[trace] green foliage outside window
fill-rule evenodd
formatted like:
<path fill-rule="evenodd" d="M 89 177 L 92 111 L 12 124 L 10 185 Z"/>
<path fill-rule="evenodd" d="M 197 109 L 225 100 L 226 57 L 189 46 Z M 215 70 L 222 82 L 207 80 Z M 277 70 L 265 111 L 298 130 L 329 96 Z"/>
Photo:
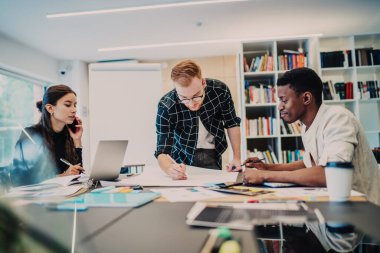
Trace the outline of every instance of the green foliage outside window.
<path fill-rule="evenodd" d="M 34 103 L 41 99 L 43 94 L 43 86 L 36 84 L 31 81 L 27 81 L 22 79 L 19 79 L 0 73 L 0 167 L 4 167 L 10 164 L 13 158 L 13 150 L 21 131 L 21 126 L 25 127 L 34 124 L 38 119 L 39 115 Z"/>

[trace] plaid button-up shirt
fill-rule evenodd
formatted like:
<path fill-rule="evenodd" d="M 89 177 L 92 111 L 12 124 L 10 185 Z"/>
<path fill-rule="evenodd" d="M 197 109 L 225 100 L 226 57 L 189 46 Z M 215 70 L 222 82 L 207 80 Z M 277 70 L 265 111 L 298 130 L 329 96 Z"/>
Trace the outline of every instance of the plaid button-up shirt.
<path fill-rule="evenodd" d="M 198 111 L 191 111 L 185 105 L 181 103 L 175 90 L 174 89 L 163 96 L 159 102 L 156 120 L 157 146 L 155 153 L 156 158 L 161 154 L 169 154 L 178 163 L 183 163 L 192 166 L 193 158 L 197 145 L 199 128 L 198 123 L 198 116 L 208 132 L 214 136 L 215 144 L 215 148 L 218 160 L 227 147 L 226 135 L 224 129 L 239 126 L 241 119 L 237 117 L 229 88 L 223 82 L 212 79 L 206 79 L 205 96 L 202 106 Z M 222 164 L 218 164 L 220 168 Z"/>

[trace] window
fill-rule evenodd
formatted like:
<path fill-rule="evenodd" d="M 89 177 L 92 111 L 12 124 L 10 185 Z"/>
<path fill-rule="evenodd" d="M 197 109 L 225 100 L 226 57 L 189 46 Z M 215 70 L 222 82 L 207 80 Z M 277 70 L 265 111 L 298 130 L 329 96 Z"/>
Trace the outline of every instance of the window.
<path fill-rule="evenodd" d="M 35 105 L 35 102 L 42 99 L 45 88 L 48 84 L 40 81 L 0 69 L 0 167 L 8 166 L 13 161 L 13 152 L 15 144 L 19 137 L 21 130 L 21 126 L 24 127 L 34 124 L 39 120 L 40 114 Z"/>

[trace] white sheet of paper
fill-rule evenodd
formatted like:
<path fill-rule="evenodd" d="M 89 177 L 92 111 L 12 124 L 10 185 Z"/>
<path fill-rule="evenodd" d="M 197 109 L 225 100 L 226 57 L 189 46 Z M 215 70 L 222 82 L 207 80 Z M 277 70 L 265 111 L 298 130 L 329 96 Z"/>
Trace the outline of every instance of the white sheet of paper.
<path fill-rule="evenodd" d="M 75 182 L 76 179 L 81 177 L 79 176 L 81 175 L 71 175 L 67 176 L 59 176 L 46 180 L 40 183 L 43 184 L 57 184 L 63 186 L 70 186 L 68 185 L 79 183 L 78 181 Z"/>
<path fill-rule="evenodd" d="M 272 188 L 271 190 L 275 191 L 275 195 L 279 197 L 310 197 L 308 198 L 319 197 L 328 196 L 327 188 L 313 187 L 309 187 L 305 188 L 301 187 L 295 187 L 293 188 Z M 353 190 L 351 192 L 351 196 L 362 196 L 365 195 L 361 193 Z"/>
<path fill-rule="evenodd" d="M 218 198 L 225 197 L 225 194 L 210 190 L 200 187 L 192 187 L 188 188 L 169 188 L 151 189 L 151 191 L 161 193 L 162 196 L 166 198 L 169 202 L 190 202 L 204 200 L 212 198 Z"/>
<path fill-rule="evenodd" d="M 190 166 L 186 166 L 186 173 L 189 179 L 185 180 L 173 180 L 167 175 L 157 166 L 146 166 L 142 174 L 126 178 L 118 182 L 110 182 L 100 181 L 103 186 L 113 185 L 118 186 L 138 185 L 145 186 L 163 186 L 180 187 L 205 186 L 211 183 L 234 182 L 236 181 L 239 172 L 228 172 L 219 170 L 207 169 L 198 167 Z"/>

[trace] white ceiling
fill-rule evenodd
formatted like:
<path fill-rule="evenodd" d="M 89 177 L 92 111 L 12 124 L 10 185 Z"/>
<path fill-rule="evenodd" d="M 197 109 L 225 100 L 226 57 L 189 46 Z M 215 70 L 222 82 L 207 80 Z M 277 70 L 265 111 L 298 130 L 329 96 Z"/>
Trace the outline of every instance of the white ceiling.
<path fill-rule="evenodd" d="M 164 0 L 64 0 L 0 0 L 0 34 L 20 42 L 58 59 L 73 60 L 82 60 L 87 62 L 116 59 L 160 60 L 164 59 L 233 54 L 239 50 L 239 43 L 235 40 L 246 39 L 251 40 L 321 33 L 326 36 L 373 33 L 380 33 L 380 0 L 250 0 L 246 2 L 225 3 L 154 10 L 51 19 L 46 18 L 47 14 L 76 11 L 105 9 L 178 2 L 185 2 L 185 0 L 176 1 Z M 196 45 L 141 49 L 111 52 L 98 52 L 98 48 L 196 41 L 222 40 L 227 39 L 234 41 L 221 43 L 208 43 Z"/>

